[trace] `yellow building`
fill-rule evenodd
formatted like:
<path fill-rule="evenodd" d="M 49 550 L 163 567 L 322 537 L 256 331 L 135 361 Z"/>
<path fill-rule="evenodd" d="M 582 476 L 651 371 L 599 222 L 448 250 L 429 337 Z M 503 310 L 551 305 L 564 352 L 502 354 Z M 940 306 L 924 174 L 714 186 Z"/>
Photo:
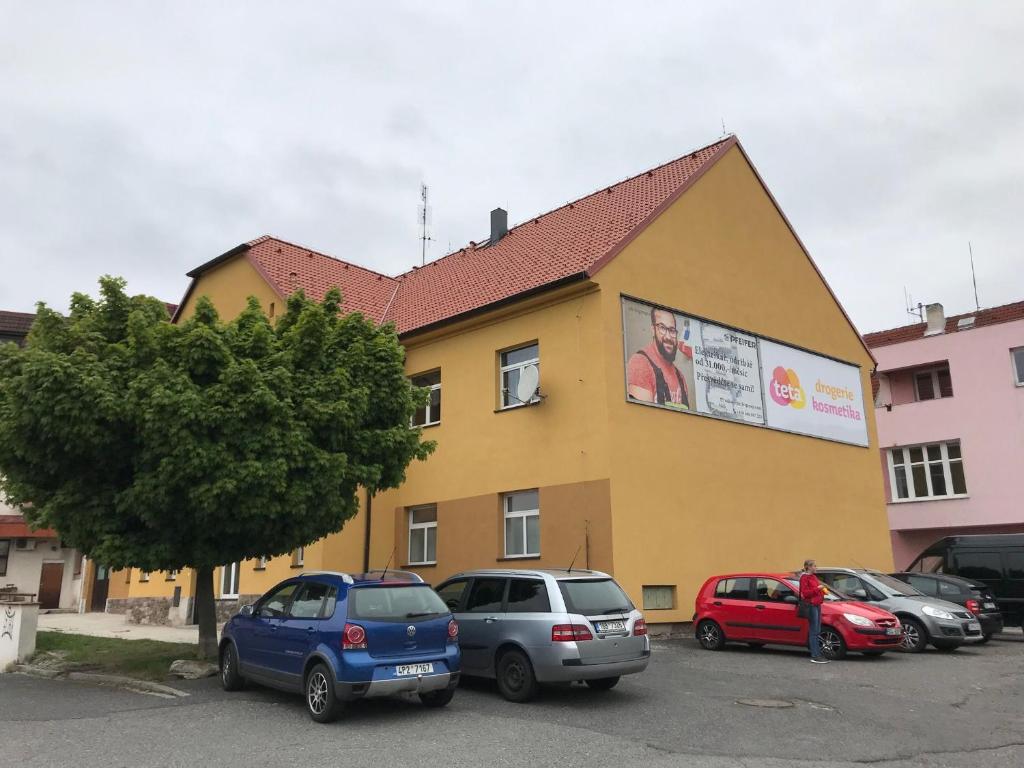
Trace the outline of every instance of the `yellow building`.
<path fill-rule="evenodd" d="M 297 287 L 318 300 L 332 286 L 341 287 L 346 308 L 395 325 L 407 352 L 407 374 L 433 388 L 431 405 L 416 417 L 438 449 L 427 461 L 411 465 L 404 486 L 368 499 L 345 529 L 287 557 L 224 568 L 217 593 L 249 599 L 302 568 L 357 571 L 391 562 L 436 583 L 462 569 L 485 567 L 589 567 L 613 573 L 653 624 L 689 621 L 696 591 L 707 576 L 730 570 L 791 570 L 811 556 L 822 562 L 890 568 L 892 562 L 870 393 L 872 357 L 740 145 L 733 136 L 508 229 L 503 210 L 492 212 L 491 237 L 400 276 L 389 277 L 268 236 L 240 246 L 194 270 L 177 317 L 188 317 L 200 295 L 210 296 L 223 317 L 232 317 L 255 295 L 272 318 Z M 185 619 L 194 589 L 190 575 L 153 574 L 144 582 L 137 571 L 111 575 L 108 610 L 134 610 L 141 620 Z M 178 607 L 169 606 L 174 587 L 180 587 Z"/>

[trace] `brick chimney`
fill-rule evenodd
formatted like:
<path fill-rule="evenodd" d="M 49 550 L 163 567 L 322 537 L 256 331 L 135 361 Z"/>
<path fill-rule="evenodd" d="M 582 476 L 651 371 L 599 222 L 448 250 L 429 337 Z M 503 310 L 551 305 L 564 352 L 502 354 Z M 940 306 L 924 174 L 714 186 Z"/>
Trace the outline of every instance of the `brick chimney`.
<path fill-rule="evenodd" d="M 945 321 L 943 307 L 941 303 L 932 303 L 925 306 L 927 326 L 924 335 L 927 336 L 940 334 L 944 333 Z"/>

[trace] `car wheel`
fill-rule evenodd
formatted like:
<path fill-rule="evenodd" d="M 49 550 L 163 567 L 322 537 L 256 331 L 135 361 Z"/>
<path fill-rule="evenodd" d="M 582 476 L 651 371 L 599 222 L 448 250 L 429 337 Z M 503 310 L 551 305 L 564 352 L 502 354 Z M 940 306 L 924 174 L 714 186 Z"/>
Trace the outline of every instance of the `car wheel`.
<path fill-rule="evenodd" d="M 830 660 L 839 660 L 845 657 L 847 650 L 845 641 L 838 631 L 830 627 L 823 627 L 819 635 L 819 639 L 821 654 L 826 658 Z"/>
<path fill-rule="evenodd" d="M 983 644 L 989 642 L 993 636 L 993 633 L 985 633 L 977 642 L 977 644 Z"/>
<path fill-rule="evenodd" d="M 951 652 L 956 650 L 960 647 L 960 643 L 933 643 L 933 647 L 937 650 L 943 652 Z"/>
<path fill-rule="evenodd" d="M 600 691 L 606 691 L 612 689 L 618 684 L 620 677 L 618 676 L 604 678 L 590 679 L 585 680 L 586 685 L 592 689 Z"/>
<path fill-rule="evenodd" d="M 329 723 L 336 719 L 340 711 L 340 704 L 337 699 L 332 681 L 332 674 L 325 664 L 316 664 L 309 673 L 306 680 L 305 689 L 306 706 L 310 716 L 317 723 Z"/>
<path fill-rule="evenodd" d="M 697 640 L 704 649 L 715 651 L 719 650 L 724 646 L 725 638 L 721 628 L 717 623 L 708 619 L 704 619 L 697 625 L 696 634 Z"/>
<path fill-rule="evenodd" d="M 454 689 L 448 688 L 449 689 L 437 690 L 419 694 L 420 700 L 424 706 L 432 708 L 440 708 L 445 706 L 450 703 L 454 696 Z"/>
<path fill-rule="evenodd" d="M 521 651 L 511 650 L 504 653 L 499 660 L 497 666 L 497 683 L 499 690 L 503 697 L 510 701 L 518 703 L 527 702 L 536 696 L 538 685 L 530 661 Z"/>
<path fill-rule="evenodd" d="M 239 671 L 237 652 L 233 643 L 228 642 L 224 647 L 220 656 L 220 675 L 222 686 L 225 691 L 236 691 L 240 690 L 244 687 L 245 681 Z"/>
<path fill-rule="evenodd" d="M 929 640 L 927 632 L 921 623 L 915 619 L 908 617 L 901 619 L 903 631 L 900 647 L 904 652 L 913 653 L 919 653 L 923 651 L 927 645 Z"/>

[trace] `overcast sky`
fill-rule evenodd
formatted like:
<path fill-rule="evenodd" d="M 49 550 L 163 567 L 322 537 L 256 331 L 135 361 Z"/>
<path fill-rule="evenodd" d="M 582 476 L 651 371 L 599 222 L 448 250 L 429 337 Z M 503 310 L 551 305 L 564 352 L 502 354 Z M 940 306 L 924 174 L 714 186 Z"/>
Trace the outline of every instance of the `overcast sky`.
<path fill-rule="evenodd" d="M 94 292 L 99 274 L 126 276 L 130 290 L 177 302 L 187 286 L 186 270 L 266 232 L 393 275 L 419 263 L 417 212 L 421 179 L 431 186 L 434 240 L 428 258 L 487 236 L 489 210 L 501 204 L 515 223 L 718 139 L 724 128 L 737 135 L 859 329 L 867 331 L 905 324 L 904 286 L 920 301 L 944 303 L 948 315 L 974 308 L 967 242 L 972 241 L 982 307 L 1024 299 L 1024 4 L 1008 3 L 550 3 L 260 3 L 34 3 L 0 0 L 0 309 L 30 311 L 38 299 L 63 310 L 72 291 Z"/>

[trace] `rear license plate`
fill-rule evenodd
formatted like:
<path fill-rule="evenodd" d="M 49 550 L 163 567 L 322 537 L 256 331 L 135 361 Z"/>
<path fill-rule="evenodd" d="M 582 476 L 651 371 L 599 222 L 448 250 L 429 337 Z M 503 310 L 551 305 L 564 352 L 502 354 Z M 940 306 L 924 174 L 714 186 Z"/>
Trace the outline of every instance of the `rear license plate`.
<path fill-rule="evenodd" d="M 980 623 L 976 621 L 968 622 L 968 631 L 980 631 L 981 627 L 980 628 Z"/>
<path fill-rule="evenodd" d="M 887 635 L 899 635 L 901 632 L 901 627 L 889 627 L 885 629 Z"/>
<path fill-rule="evenodd" d="M 604 622 L 597 622 L 597 631 L 603 633 L 616 632 L 623 632 L 627 629 L 624 621 L 606 621 Z"/>
<path fill-rule="evenodd" d="M 983 604 L 983 608 L 986 609 L 995 609 L 997 605 L 993 602 L 984 602 Z"/>
<path fill-rule="evenodd" d="M 417 663 L 419 664 L 396 665 L 396 676 L 407 676 L 414 675 L 429 674 L 433 672 L 433 667 L 432 663 Z"/>

